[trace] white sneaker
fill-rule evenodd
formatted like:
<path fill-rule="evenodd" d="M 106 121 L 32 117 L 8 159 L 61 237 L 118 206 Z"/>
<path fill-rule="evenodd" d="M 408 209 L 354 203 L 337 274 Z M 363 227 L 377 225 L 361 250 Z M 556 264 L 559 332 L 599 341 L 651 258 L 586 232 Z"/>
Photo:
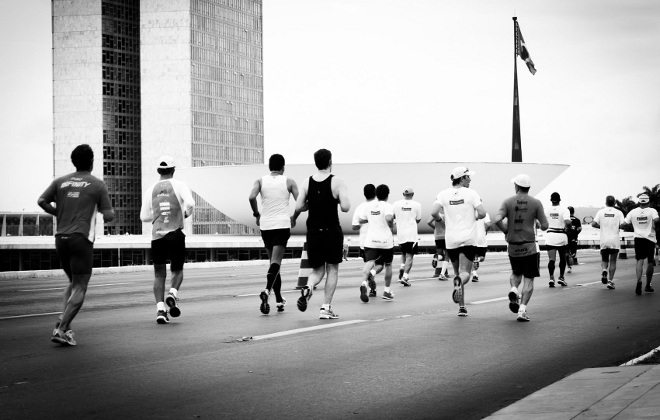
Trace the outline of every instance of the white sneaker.
<path fill-rule="evenodd" d="M 526 312 L 526 311 L 524 312 L 519 312 L 517 317 L 517 321 L 522 322 L 528 322 L 531 320 L 528 316 Z"/>
<path fill-rule="evenodd" d="M 339 318 L 339 315 L 335 314 L 332 309 L 331 307 L 327 309 L 321 308 L 320 311 L 319 319 L 335 319 Z"/>

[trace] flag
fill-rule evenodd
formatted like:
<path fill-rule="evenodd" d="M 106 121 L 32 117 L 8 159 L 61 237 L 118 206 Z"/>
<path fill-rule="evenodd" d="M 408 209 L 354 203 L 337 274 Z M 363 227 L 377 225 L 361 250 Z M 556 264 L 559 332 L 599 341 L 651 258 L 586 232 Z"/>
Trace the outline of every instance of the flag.
<path fill-rule="evenodd" d="M 528 50 L 526 46 L 521 32 L 517 21 L 515 22 L 516 30 L 516 54 L 523 60 L 524 60 L 530 72 L 534 75 L 536 71 L 534 64 L 529 54 Z"/>

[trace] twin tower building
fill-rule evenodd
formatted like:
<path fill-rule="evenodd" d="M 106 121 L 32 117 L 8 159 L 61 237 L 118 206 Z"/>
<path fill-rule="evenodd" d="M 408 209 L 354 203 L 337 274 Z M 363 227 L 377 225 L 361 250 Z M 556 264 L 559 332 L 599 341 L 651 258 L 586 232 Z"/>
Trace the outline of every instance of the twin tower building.
<path fill-rule="evenodd" d="M 155 164 L 159 156 L 165 154 L 173 156 L 178 165 L 188 167 L 264 163 L 262 0 L 52 0 L 53 63 L 53 141 L 54 177 L 73 172 L 69 154 L 77 144 L 86 143 L 93 148 L 95 156 L 94 174 L 106 182 L 116 214 L 115 220 L 100 227 L 98 234 L 141 234 L 143 229 L 139 216 L 143 190 L 157 179 Z M 197 206 L 192 223 L 192 234 L 248 234 L 250 229 L 228 218 L 196 195 Z"/>

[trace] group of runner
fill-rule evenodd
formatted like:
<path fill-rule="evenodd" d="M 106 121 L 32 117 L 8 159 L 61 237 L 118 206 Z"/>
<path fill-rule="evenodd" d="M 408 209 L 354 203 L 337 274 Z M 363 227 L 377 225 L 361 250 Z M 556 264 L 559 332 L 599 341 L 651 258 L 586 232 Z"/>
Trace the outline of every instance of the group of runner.
<path fill-rule="evenodd" d="M 453 268 L 452 300 L 459 305 L 458 316 L 468 316 L 465 304 L 465 286 L 470 280 L 478 281 L 477 265 L 486 257 L 486 229 L 493 222 L 504 232 L 512 271 L 510 278 L 509 307 L 523 323 L 530 320 L 526 310 L 534 288 L 533 278 L 539 277 L 540 250 L 536 238 L 538 229 L 545 230 L 549 261 L 550 287 L 554 287 L 555 260 L 559 253 L 559 285 L 566 286 L 565 269 L 578 261 L 574 258 L 580 226 L 571 209 L 562 207 L 558 192 L 551 195 L 551 205 L 546 213 L 540 201 L 530 196 L 531 178 L 523 173 L 512 179 L 516 194 L 504 200 L 491 222 L 477 192 L 469 187 L 474 171 L 462 166 L 453 169 L 449 177 L 452 185 L 437 195 L 428 224 L 434 228 L 437 252 L 433 260 L 434 267 L 441 263 L 435 274 L 440 280 L 448 280 L 448 264 Z M 269 158 L 270 173 L 256 180 L 248 198 L 270 261 L 266 276 L 266 286 L 259 295 L 261 313 L 270 313 L 270 295 L 274 292 L 277 312 L 283 311 L 287 301 L 282 297 L 280 267 L 291 229 L 302 212 L 307 212 L 306 237 L 308 261 L 313 270 L 297 301 L 298 310 L 305 312 L 317 285 L 326 277 L 319 319 L 335 319 L 339 317 L 331 306 L 338 279 L 338 266 L 345 257 L 344 237 L 337 212 L 348 212 L 350 208 L 346 183 L 332 174 L 332 153 L 326 149 L 320 149 L 313 154 L 317 171 L 299 188 L 295 181 L 284 175 L 286 159 L 278 153 Z M 106 185 L 92 174 L 94 156 L 91 146 L 84 144 L 76 147 L 70 156 L 77 171 L 55 179 L 38 199 L 39 206 L 57 218 L 56 251 L 69 281 L 64 294 L 64 308 L 50 337 L 53 342 L 70 346 L 77 345 L 70 324 L 82 306 L 92 270 L 92 255 L 97 213 L 102 213 L 105 222 L 113 221 L 114 215 Z M 414 187 L 404 187 L 402 199 L 388 204 L 390 191 L 387 185 L 366 184 L 363 189 L 365 201 L 354 210 L 352 228 L 360 231 L 360 247 L 364 265 L 359 298 L 365 303 L 377 295 L 375 275 L 385 269 L 383 300 L 395 299 L 391 287 L 395 225 L 401 254 L 399 281 L 405 286 L 410 286 L 410 272 L 418 246 L 418 224 L 422 218 L 421 204 L 414 200 Z M 185 255 L 184 219 L 191 216 L 195 205 L 191 191 L 185 183 L 174 179 L 175 163 L 170 156 L 162 156 L 155 167 L 161 178 L 145 192 L 140 215 L 142 222 L 152 222 L 152 257 L 154 264 L 154 295 L 156 303 L 156 323 L 166 324 L 180 315 L 178 291 L 182 284 Z M 656 241 L 655 227 L 659 213 L 649 205 L 649 195 L 643 194 L 638 197 L 640 205 L 625 216 L 614 207 L 614 196 L 606 197 L 606 207 L 598 212 L 592 224 L 601 230 L 602 282 L 613 290 L 617 256 L 620 247 L 619 229 L 627 224 L 634 228 L 637 279 L 636 294 L 641 295 L 644 264 L 647 260 L 645 292 L 651 293 Z M 171 263 L 171 286 L 165 296 L 166 264 Z M 288 207 L 292 196 L 296 203 L 293 215 Z M 257 201 L 261 197 L 261 211 Z"/>

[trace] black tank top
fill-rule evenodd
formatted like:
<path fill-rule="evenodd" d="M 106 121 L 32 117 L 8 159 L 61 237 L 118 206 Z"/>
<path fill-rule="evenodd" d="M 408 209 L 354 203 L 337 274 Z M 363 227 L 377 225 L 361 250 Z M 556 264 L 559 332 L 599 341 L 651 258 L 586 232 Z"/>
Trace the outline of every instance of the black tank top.
<path fill-rule="evenodd" d="M 308 207 L 307 230 L 340 229 L 337 206 L 340 201 L 333 196 L 331 188 L 331 180 L 334 175 L 330 175 L 323 182 L 317 182 L 310 175 L 308 187 L 307 202 Z"/>

